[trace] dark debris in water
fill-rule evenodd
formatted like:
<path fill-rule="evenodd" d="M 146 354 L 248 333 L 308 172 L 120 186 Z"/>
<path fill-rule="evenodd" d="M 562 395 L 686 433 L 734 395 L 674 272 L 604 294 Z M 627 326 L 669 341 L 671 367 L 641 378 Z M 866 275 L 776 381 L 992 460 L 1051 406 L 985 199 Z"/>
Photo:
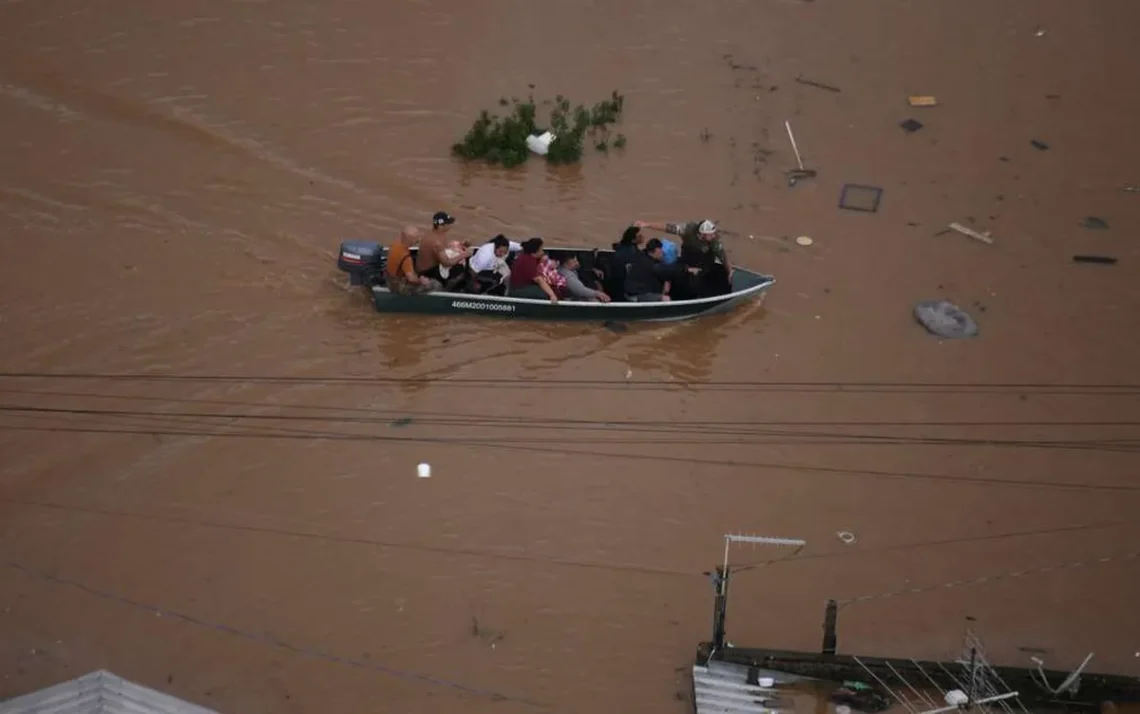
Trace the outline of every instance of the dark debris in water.
<path fill-rule="evenodd" d="M 613 321 L 606 321 L 602 324 L 604 328 L 612 332 L 620 334 L 624 333 L 628 330 L 628 326 L 624 323 Z"/>
<path fill-rule="evenodd" d="M 900 123 L 899 126 L 908 133 L 913 133 L 923 128 L 923 124 L 912 118 L 908 118 Z"/>
<path fill-rule="evenodd" d="M 1114 265 L 1119 261 L 1115 257 L 1095 255 L 1074 255 L 1071 261 L 1078 263 L 1110 265 Z"/>
<path fill-rule="evenodd" d="M 409 417 L 403 417 L 393 421 L 388 425 L 392 428 L 400 428 L 405 427 L 413 423 L 413 418 Z"/>
<path fill-rule="evenodd" d="M 1101 218 L 1093 216 L 1090 216 L 1083 219 L 1082 226 L 1089 229 L 1105 230 L 1109 227 L 1107 222 Z"/>

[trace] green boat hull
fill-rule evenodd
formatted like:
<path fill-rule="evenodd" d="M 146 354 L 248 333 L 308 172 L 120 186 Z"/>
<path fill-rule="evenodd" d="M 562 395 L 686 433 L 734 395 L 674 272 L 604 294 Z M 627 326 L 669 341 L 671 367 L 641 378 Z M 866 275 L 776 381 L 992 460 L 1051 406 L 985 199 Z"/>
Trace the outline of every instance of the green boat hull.
<path fill-rule="evenodd" d="M 564 300 L 554 303 L 548 300 L 446 292 L 442 291 L 418 295 L 403 295 L 392 292 L 382 285 L 365 283 L 372 295 L 375 308 L 382 313 L 445 315 L 475 315 L 487 317 L 557 321 L 633 322 L 678 321 L 730 311 L 745 303 L 763 300 L 767 291 L 775 282 L 774 277 L 738 267 L 732 277 L 733 291 L 723 295 L 691 300 L 641 303 L 616 301 L 605 303 Z M 584 253 L 590 249 L 550 249 L 553 258 L 568 250 Z M 354 266 L 345 266 L 351 271 Z"/>

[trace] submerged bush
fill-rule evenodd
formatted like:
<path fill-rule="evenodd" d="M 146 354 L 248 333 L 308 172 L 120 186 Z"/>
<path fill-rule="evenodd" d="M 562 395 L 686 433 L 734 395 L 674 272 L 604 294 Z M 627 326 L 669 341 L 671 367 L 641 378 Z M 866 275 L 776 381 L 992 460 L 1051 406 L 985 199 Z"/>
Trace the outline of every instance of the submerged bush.
<path fill-rule="evenodd" d="M 624 97 L 615 90 L 609 99 L 599 102 L 589 109 L 580 104 L 572 108 L 570 101 L 561 95 L 542 103 L 543 108 L 550 107 L 545 130 L 538 125 L 538 108 L 532 95 L 525 101 L 504 98 L 499 101 L 500 106 L 509 108 L 509 112 L 501 117 L 486 110 L 482 111 L 462 140 L 452 146 L 452 154 L 466 160 L 480 160 L 510 168 L 524 163 L 530 155 L 525 141 L 528 136 L 550 130 L 555 136 L 545 158 L 551 164 L 567 164 L 581 161 L 585 137 L 589 135 L 597 151 L 607 152 L 609 148 L 622 149 L 626 143 L 624 135 L 618 134 L 611 141 L 609 127 L 619 121 L 624 107 Z"/>

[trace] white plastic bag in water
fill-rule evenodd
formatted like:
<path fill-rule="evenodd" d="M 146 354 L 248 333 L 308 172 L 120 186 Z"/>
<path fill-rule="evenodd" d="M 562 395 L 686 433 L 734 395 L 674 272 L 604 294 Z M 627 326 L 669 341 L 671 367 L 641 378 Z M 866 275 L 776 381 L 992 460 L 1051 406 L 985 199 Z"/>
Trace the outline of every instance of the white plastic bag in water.
<path fill-rule="evenodd" d="M 529 135 L 526 140 L 528 149 L 538 155 L 545 156 L 548 152 L 550 146 L 556 137 L 551 132 L 547 131 L 539 135 Z"/>

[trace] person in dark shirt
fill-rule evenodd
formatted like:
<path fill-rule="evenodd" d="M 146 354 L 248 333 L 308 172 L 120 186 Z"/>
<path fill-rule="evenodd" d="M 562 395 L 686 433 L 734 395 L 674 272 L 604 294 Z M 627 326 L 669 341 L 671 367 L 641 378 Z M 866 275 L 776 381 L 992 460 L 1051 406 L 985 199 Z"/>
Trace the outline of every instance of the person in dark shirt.
<path fill-rule="evenodd" d="M 679 262 L 686 266 L 695 283 L 691 287 L 698 296 L 709 296 L 731 292 L 732 265 L 719 235 L 719 228 L 714 221 L 707 219 L 702 221 L 695 221 L 671 223 L 654 223 L 642 221 L 635 222 L 634 226 L 641 228 L 648 228 L 679 236 L 682 240 L 681 252 Z"/>
<path fill-rule="evenodd" d="M 546 298 L 555 303 L 559 302 L 557 294 L 547 280 L 541 275 L 540 264 L 545 256 L 542 238 L 535 237 L 523 242 L 521 254 L 517 257 L 511 267 L 510 282 L 510 296 L 519 298 L 538 299 Z"/>
<path fill-rule="evenodd" d="M 625 292 L 625 281 L 629 266 L 644 247 L 646 240 L 639 227 L 631 226 L 624 231 L 619 242 L 613 244 L 613 251 L 605 267 L 604 290 L 615 299 L 621 299 Z"/>
<path fill-rule="evenodd" d="M 654 238 L 646 242 L 644 251 L 638 251 L 629 264 L 625 281 L 625 293 L 630 301 L 649 302 L 670 301 L 670 284 L 667 279 L 666 266 L 662 263 L 663 249 L 661 240 Z"/>

